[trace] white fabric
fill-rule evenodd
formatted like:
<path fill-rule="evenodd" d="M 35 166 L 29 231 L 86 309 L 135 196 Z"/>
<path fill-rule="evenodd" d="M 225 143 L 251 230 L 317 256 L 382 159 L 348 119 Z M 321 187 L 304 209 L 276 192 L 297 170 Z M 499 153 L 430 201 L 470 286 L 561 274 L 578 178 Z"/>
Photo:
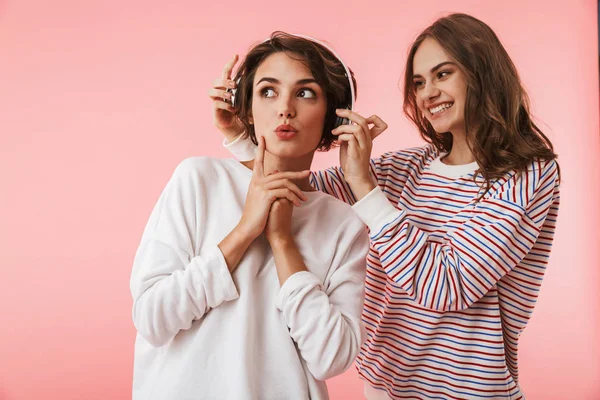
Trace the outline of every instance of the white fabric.
<path fill-rule="evenodd" d="M 238 160 L 242 162 L 254 160 L 257 146 L 243 133 L 236 137 L 231 143 L 225 138 L 223 142 L 223 146 Z"/>
<path fill-rule="evenodd" d="M 476 161 L 468 164 L 454 165 L 449 165 L 442 162 L 441 159 L 448 154 L 446 153 L 441 153 L 438 157 L 431 162 L 430 167 L 430 171 L 439 175 L 453 179 L 456 179 L 462 176 L 475 172 L 479 167 Z"/>
<path fill-rule="evenodd" d="M 321 192 L 305 192 L 309 200 L 293 212 L 292 232 L 308 271 L 294 274 L 280 287 L 270 246 L 262 234 L 247 250 L 233 274 L 229 273 L 225 260 L 217 245 L 240 221 L 252 172 L 234 160 L 197 157 L 182 162 L 165 188 L 147 223 L 134 263 L 131 279 L 134 323 L 138 331 L 135 346 L 133 400 L 244 399 L 329 399 L 324 380 L 344 372 L 353 362 L 365 337 L 361 319 L 364 295 L 365 261 L 369 243 L 365 227 L 347 205 Z"/>

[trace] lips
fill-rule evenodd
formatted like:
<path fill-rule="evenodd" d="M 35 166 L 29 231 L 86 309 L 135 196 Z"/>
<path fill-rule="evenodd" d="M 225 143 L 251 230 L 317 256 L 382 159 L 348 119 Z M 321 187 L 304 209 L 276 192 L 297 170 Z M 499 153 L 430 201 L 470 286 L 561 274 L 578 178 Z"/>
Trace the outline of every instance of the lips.
<path fill-rule="evenodd" d="M 427 110 L 429 114 L 430 118 L 434 118 L 438 117 L 442 115 L 450 108 L 454 105 L 454 102 L 446 102 L 442 103 L 439 103 L 435 105 L 431 106 L 428 107 Z"/>
<path fill-rule="evenodd" d="M 281 139 L 285 140 L 293 138 L 297 133 L 298 131 L 292 126 L 288 124 L 285 124 L 278 126 L 275 131 L 275 134 Z"/>

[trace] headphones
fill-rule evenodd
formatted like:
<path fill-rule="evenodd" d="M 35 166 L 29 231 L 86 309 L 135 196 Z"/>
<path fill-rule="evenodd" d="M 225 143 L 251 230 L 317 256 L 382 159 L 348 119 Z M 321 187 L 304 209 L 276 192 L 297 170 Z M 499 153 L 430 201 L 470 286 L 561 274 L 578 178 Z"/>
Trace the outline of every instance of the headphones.
<path fill-rule="evenodd" d="M 354 110 L 355 94 L 354 85 L 352 80 L 352 76 L 349 69 L 338 54 L 328 45 L 314 38 L 308 36 L 296 34 L 289 34 L 287 35 L 311 41 L 323 47 L 331 53 L 341 64 L 344 68 L 350 89 L 350 103 L 344 107 L 335 107 L 338 108 L 345 108 L 350 110 Z M 335 124 L 333 128 L 351 123 L 349 119 L 337 116 Z M 235 106 L 235 99 L 236 89 L 227 89 L 232 95 L 230 102 L 231 106 Z M 240 84 L 241 77 L 236 80 L 236 86 Z M 265 40 L 262 43 L 270 42 L 271 38 L 270 37 Z"/>

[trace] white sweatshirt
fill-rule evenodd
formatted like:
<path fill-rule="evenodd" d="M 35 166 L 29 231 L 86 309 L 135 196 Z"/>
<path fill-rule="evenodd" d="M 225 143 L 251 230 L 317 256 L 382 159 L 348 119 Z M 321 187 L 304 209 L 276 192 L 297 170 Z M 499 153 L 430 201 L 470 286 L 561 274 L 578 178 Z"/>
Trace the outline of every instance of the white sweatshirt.
<path fill-rule="evenodd" d="M 328 399 L 325 380 L 343 372 L 353 363 L 365 336 L 361 318 L 364 297 L 365 259 L 369 246 L 366 229 L 349 205 L 320 192 L 305 192 L 309 200 L 293 211 L 292 232 L 308 271 L 294 274 L 280 288 L 273 256 L 266 238 L 262 235 L 251 244 L 233 273 L 229 271 L 218 244 L 237 224 L 241 217 L 252 172 L 235 160 L 197 157 L 185 160 L 178 166 L 163 192 L 149 219 L 136 255 L 130 282 L 133 299 L 133 320 L 138 332 L 135 346 L 133 400 L 181 400 L 194 399 L 237 400 Z"/>

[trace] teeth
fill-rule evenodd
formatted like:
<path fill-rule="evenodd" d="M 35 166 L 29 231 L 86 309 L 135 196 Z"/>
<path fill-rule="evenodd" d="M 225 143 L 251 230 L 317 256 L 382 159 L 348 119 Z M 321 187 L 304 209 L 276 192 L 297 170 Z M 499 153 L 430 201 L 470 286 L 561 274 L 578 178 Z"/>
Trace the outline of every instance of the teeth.
<path fill-rule="evenodd" d="M 444 111 L 452 106 L 453 103 L 445 103 L 434 108 L 430 108 L 429 110 L 431 114 L 436 114 L 440 112 Z"/>

